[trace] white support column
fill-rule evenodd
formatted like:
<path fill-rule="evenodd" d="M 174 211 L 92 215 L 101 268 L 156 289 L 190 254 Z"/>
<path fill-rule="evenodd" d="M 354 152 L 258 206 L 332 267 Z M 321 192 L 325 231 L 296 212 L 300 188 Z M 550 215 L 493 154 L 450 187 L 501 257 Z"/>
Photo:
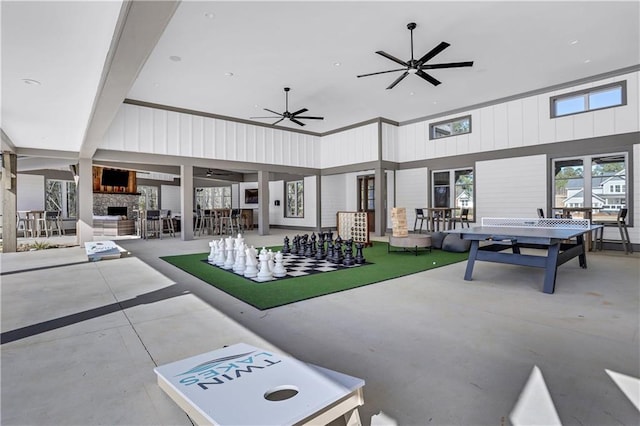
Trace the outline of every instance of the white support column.
<path fill-rule="evenodd" d="M 17 159 L 17 155 L 8 151 L 4 151 L 2 155 L 2 191 L 2 251 L 6 253 L 17 251 Z"/>
<path fill-rule="evenodd" d="M 78 202 L 76 230 L 77 241 L 80 246 L 84 248 L 84 242 L 93 242 L 93 184 L 92 159 L 80 158 L 78 165 L 78 169 L 77 196 Z"/>
<path fill-rule="evenodd" d="M 269 172 L 260 170 L 258 172 L 258 196 L 259 200 L 258 211 L 258 235 L 268 235 L 269 233 Z"/>
<path fill-rule="evenodd" d="M 194 239 L 193 218 L 193 203 L 194 199 L 193 184 L 193 167 L 190 165 L 180 165 L 181 181 L 180 195 L 181 201 L 181 240 L 185 241 Z"/>

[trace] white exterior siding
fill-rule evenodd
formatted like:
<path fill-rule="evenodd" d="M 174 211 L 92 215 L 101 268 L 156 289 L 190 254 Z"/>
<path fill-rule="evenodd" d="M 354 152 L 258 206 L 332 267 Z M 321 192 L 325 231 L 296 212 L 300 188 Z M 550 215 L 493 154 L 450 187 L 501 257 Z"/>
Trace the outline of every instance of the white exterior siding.
<path fill-rule="evenodd" d="M 389 211 L 393 207 L 405 207 L 407 215 L 407 224 L 410 230 L 413 229 L 413 224 L 415 220 L 415 208 L 422 208 L 427 207 L 428 194 L 429 190 L 427 183 L 429 170 L 426 168 L 416 168 L 418 169 L 397 170 L 395 176 L 395 197 L 396 201 L 395 205 L 389 204 Z M 388 224 L 391 224 L 390 219 Z"/>
<path fill-rule="evenodd" d="M 100 148 L 110 150 L 191 157 L 199 157 L 223 160 L 253 162 L 301 167 L 319 167 L 319 150 L 314 146 L 320 144 L 320 137 L 241 123 L 169 111 L 158 110 L 123 103 Z"/>
<path fill-rule="evenodd" d="M 519 217 L 526 218 L 537 217 L 537 208 L 545 208 L 547 202 L 546 175 L 546 155 L 541 155 L 477 162 L 475 176 L 476 200 L 476 217 L 478 221 L 483 217 Z"/>
<path fill-rule="evenodd" d="M 634 72 L 559 90 L 445 116 L 426 122 L 412 123 L 400 127 L 396 156 L 398 162 L 403 162 L 534 145 L 559 142 L 640 131 L 640 110 L 639 105 L 640 73 Z M 627 105 L 550 119 L 550 97 L 620 81 L 626 80 L 627 88 Z M 472 133 L 433 140 L 429 140 L 428 133 L 429 124 L 459 117 L 465 115 L 472 115 Z"/>
<path fill-rule="evenodd" d="M 321 160 L 319 167 L 324 168 L 334 167 L 378 160 L 378 123 L 372 123 L 367 125 L 358 127 L 322 137 L 320 143 L 321 144 L 320 155 Z"/>
<path fill-rule="evenodd" d="M 341 174 L 337 175 L 321 176 L 321 203 L 322 207 L 321 218 L 321 228 L 330 227 L 334 228 L 337 226 L 336 215 L 337 211 L 343 211 L 347 210 L 346 205 L 346 192 L 345 175 Z"/>

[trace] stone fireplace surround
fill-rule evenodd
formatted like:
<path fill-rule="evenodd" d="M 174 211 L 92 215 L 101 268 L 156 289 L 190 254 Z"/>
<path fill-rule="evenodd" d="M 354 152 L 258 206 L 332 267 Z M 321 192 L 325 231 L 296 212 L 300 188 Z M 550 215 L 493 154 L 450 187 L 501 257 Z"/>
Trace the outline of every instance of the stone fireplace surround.
<path fill-rule="evenodd" d="M 104 216 L 108 215 L 108 207 L 126 207 L 128 211 L 126 215 L 127 219 L 134 219 L 133 211 L 138 209 L 139 195 L 133 194 L 103 193 L 93 193 L 93 214 L 97 216 Z"/>

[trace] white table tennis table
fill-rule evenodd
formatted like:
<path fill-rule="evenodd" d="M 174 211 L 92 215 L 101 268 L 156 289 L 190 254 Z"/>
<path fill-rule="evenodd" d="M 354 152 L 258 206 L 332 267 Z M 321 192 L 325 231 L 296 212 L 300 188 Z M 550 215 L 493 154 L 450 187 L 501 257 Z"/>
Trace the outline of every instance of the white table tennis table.
<path fill-rule="evenodd" d="M 573 219 L 535 218 L 531 219 L 511 218 L 483 218 L 480 226 L 448 231 L 446 232 L 459 234 L 462 239 L 472 241 L 464 279 L 471 282 L 475 261 L 482 261 L 536 267 L 545 269 L 543 293 L 554 294 L 558 267 L 572 259 L 578 257 L 579 265 L 586 270 L 587 264 L 584 236 L 601 227 L 601 225 L 592 225 L 588 219 Z M 522 254 L 520 248 L 533 248 L 546 250 L 546 255 Z"/>

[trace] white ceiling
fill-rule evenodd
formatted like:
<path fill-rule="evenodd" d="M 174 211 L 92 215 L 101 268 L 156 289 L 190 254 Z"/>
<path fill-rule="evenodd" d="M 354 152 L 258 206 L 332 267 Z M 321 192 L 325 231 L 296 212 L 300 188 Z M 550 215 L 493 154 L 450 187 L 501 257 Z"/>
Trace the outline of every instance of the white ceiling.
<path fill-rule="evenodd" d="M 380 116 L 402 122 L 633 66 L 640 64 L 640 10 L 638 1 L 568 2 L 414 2 L 247 2 L 189 1 L 181 3 L 127 94 L 126 98 L 244 119 L 268 114 L 262 108 L 285 111 L 283 87 L 290 86 L 289 111 L 307 107 L 310 115 L 326 117 L 323 121 L 307 121 L 304 131 L 324 132 Z M 93 2 L 2 2 L 2 129 L 17 148 L 80 151 L 121 5 L 121 1 Z M 474 67 L 434 70 L 429 73 L 443 83 L 436 87 L 411 74 L 392 90 L 384 90 L 400 73 L 393 73 L 361 78 L 355 75 L 398 68 L 396 64 L 374 53 L 379 49 L 407 61 L 410 56 L 408 22 L 418 23 L 414 35 L 414 56 L 418 58 L 444 40 L 452 45 L 429 63 L 474 61 Z M 39 87 L 23 83 L 24 78 L 39 80 Z M 298 129 L 298 125 L 284 120 L 283 126 Z M 269 123 L 276 120 L 256 120 Z"/>

